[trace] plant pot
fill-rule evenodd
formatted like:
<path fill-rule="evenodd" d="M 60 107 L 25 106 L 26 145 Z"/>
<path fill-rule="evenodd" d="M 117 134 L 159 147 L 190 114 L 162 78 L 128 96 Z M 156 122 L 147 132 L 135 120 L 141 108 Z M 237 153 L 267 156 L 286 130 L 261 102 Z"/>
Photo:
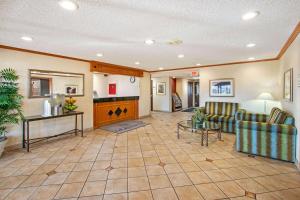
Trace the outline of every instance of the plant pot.
<path fill-rule="evenodd" d="M 4 150 L 5 146 L 7 142 L 7 137 L 0 137 L 0 157 L 1 157 Z"/>

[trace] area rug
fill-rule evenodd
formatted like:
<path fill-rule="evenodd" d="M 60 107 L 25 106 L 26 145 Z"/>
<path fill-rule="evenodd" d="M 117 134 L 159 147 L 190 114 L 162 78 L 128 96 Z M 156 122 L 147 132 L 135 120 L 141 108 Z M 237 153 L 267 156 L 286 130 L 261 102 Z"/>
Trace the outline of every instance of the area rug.
<path fill-rule="evenodd" d="M 192 108 L 188 108 L 181 111 L 183 112 L 194 112 L 195 108 L 194 107 L 190 107 Z"/>
<path fill-rule="evenodd" d="M 149 124 L 147 124 L 142 121 L 132 120 L 128 120 L 130 121 L 127 121 L 116 123 L 110 125 L 102 126 L 101 129 L 112 132 L 117 133 L 122 133 L 136 129 L 142 127 L 143 127 Z"/>

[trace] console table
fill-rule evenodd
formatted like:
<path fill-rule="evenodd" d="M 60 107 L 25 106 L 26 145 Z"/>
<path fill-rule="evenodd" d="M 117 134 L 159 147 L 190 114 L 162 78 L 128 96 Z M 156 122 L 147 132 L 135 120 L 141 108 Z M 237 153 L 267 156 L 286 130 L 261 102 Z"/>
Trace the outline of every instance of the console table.
<path fill-rule="evenodd" d="M 68 134 L 75 133 L 76 136 L 79 131 L 81 133 L 81 137 L 83 137 L 83 116 L 84 112 L 76 111 L 72 111 L 74 112 L 67 112 L 60 115 L 52 116 L 47 116 L 45 117 L 41 115 L 31 116 L 25 117 L 23 120 L 23 139 L 22 143 L 24 149 L 26 143 L 27 151 L 28 153 L 30 144 L 32 144 L 40 141 L 59 136 Z M 51 136 L 38 138 L 30 139 L 30 122 L 37 121 L 52 119 L 64 117 L 69 117 L 71 116 L 75 116 L 75 128 L 69 131 Z M 78 129 L 77 126 L 77 116 L 80 115 L 81 117 L 81 129 Z"/>

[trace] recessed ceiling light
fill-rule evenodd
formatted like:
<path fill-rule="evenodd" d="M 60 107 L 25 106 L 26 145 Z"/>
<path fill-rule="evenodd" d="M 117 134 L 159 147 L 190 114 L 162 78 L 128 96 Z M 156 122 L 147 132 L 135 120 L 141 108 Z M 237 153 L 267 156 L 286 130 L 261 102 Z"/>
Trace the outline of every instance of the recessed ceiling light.
<path fill-rule="evenodd" d="M 177 77 L 174 76 L 171 78 L 175 79 Z"/>
<path fill-rule="evenodd" d="M 257 11 L 250 11 L 252 12 L 245 13 L 242 17 L 243 20 L 249 20 L 254 18 L 258 16 L 259 14 L 259 12 Z"/>
<path fill-rule="evenodd" d="M 58 2 L 61 7 L 67 10 L 72 11 L 77 10 L 79 7 L 77 3 L 71 0 L 61 0 Z"/>
<path fill-rule="evenodd" d="M 103 57 L 103 54 L 101 53 L 97 53 L 96 56 L 99 57 Z"/>
<path fill-rule="evenodd" d="M 25 41 L 32 41 L 32 38 L 28 36 L 22 36 L 21 39 Z"/>
<path fill-rule="evenodd" d="M 162 67 L 157 68 L 160 70 L 161 70 L 165 69 Z"/>
<path fill-rule="evenodd" d="M 255 60 L 255 58 L 253 57 L 249 57 L 248 60 Z"/>
<path fill-rule="evenodd" d="M 196 66 L 201 66 L 201 64 L 199 63 L 197 63 Z"/>
<path fill-rule="evenodd" d="M 184 54 L 180 54 L 176 57 L 180 58 L 184 58 Z"/>
<path fill-rule="evenodd" d="M 140 65 L 140 62 L 137 61 L 136 63 L 135 61 L 135 65 Z"/>
<path fill-rule="evenodd" d="M 155 41 L 151 39 L 147 39 L 146 41 L 145 39 L 145 44 L 149 45 L 153 45 L 155 42 Z"/>
<path fill-rule="evenodd" d="M 246 45 L 246 47 L 251 48 L 256 46 L 256 44 L 254 43 L 250 43 Z"/>

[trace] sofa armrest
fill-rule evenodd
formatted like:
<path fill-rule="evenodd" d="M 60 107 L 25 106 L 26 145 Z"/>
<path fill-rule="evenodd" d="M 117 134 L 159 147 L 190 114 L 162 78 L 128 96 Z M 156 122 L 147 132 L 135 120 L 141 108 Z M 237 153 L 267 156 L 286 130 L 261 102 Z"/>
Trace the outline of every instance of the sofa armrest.
<path fill-rule="evenodd" d="M 295 135 L 297 134 L 297 130 L 295 126 L 283 124 L 274 124 L 263 122 L 245 121 L 237 121 L 236 124 L 236 128 L 239 129 L 244 129 L 253 131 L 268 132 L 278 133 L 282 134 Z"/>
<path fill-rule="evenodd" d="M 263 114 L 252 113 L 242 112 L 237 112 L 235 116 L 236 121 L 244 121 L 261 122 L 267 122 L 268 116 L 269 115 Z"/>
<path fill-rule="evenodd" d="M 234 118 L 235 116 L 235 120 L 242 120 L 243 119 L 243 115 L 247 112 L 246 111 L 245 109 L 239 109 L 235 114 Z"/>

